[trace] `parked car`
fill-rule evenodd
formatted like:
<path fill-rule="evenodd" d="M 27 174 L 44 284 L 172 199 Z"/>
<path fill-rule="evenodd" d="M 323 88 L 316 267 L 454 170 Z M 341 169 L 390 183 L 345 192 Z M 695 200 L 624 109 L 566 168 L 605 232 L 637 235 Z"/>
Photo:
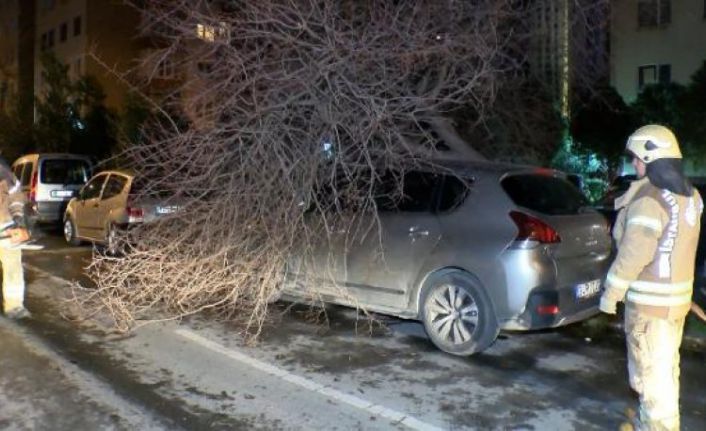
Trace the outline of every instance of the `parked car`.
<path fill-rule="evenodd" d="M 377 220 L 363 220 L 361 224 L 331 229 L 330 240 L 322 240 L 306 252 L 301 250 L 288 260 L 283 296 L 296 300 L 320 298 L 328 302 L 362 307 L 367 310 L 422 321 L 430 340 L 442 350 L 457 355 L 469 355 L 483 350 L 492 344 L 500 330 L 528 330 L 561 326 L 597 315 L 601 281 L 607 270 L 611 244 L 607 223 L 598 212 L 590 208 L 581 192 L 560 173 L 552 170 L 497 164 L 444 162 L 448 175 L 422 169 L 406 172 L 403 177 L 403 199 L 391 199 L 388 193 L 394 185 L 384 179 L 375 185 Z M 380 226 L 372 229 L 355 229 L 354 226 Z M 386 178 L 400 178 L 398 173 L 389 173 Z"/>
<path fill-rule="evenodd" d="M 92 163 L 89 157 L 74 154 L 46 153 L 25 155 L 17 159 L 12 165 L 13 172 L 20 181 L 28 202 L 28 216 L 35 221 L 43 223 L 57 223 L 61 222 L 67 203 L 91 176 Z"/>
<path fill-rule="evenodd" d="M 615 221 L 617 214 L 617 212 L 614 207 L 616 199 L 627 191 L 632 181 L 636 180 L 636 175 L 623 175 L 615 178 L 613 180 L 604 194 L 596 205 L 596 209 L 604 215 L 609 222 L 611 226 Z"/>
<path fill-rule="evenodd" d="M 71 199 L 65 211 L 63 228 L 65 240 L 72 245 L 77 245 L 84 240 L 106 245 L 109 252 L 117 252 L 116 238 L 118 229 L 127 229 L 139 223 L 150 222 L 165 215 L 170 214 L 179 209 L 173 203 L 168 204 L 156 198 L 143 196 L 141 183 L 132 172 L 119 170 L 100 172 L 88 181 L 75 198 Z"/>

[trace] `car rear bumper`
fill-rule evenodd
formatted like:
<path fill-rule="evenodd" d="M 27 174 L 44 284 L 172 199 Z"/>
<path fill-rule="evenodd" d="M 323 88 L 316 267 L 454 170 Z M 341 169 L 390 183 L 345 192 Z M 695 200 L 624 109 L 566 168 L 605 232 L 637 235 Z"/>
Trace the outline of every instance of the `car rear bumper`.
<path fill-rule="evenodd" d="M 550 328 L 562 326 L 587 319 L 599 313 L 600 291 L 588 298 L 582 299 L 576 299 L 576 285 L 556 290 L 549 290 L 541 288 L 537 288 L 530 293 L 524 312 L 515 317 L 500 323 L 501 329 L 510 330 L 532 330 Z"/>
<path fill-rule="evenodd" d="M 28 217 L 32 218 L 38 222 L 43 223 L 58 223 L 62 221 L 65 209 L 68 204 L 68 201 L 39 201 L 29 205 Z"/>

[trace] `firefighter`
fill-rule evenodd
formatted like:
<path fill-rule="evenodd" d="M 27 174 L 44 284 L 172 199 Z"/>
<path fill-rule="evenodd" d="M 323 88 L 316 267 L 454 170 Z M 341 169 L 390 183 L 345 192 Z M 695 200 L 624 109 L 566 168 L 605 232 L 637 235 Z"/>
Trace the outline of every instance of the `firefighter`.
<path fill-rule="evenodd" d="M 26 201 L 19 182 L 15 177 L 6 162 L 0 158 L 0 263 L 2 267 L 2 276 L 3 310 L 7 317 L 18 319 L 28 317 L 29 313 L 24 306 L 25 287 L 21 257 L 21 245 L 27 242 L 30 238 L 25 222 L 24 210 Z"/>
<path fill-rule="evenodd" d="M 636 430 L 679 430 L 679 350 L 686 316 L 691 308 L 694 267 L 703 205 L 701 197 L 683 174 L 681 153 L 676 137 L 668 128 L 658 125 L 647 125 L 634 132 L 627 141 L 627 152 L 631 155 L 638 179 L 632 183 L 628 191 L 615 202 L 619 211 L 614 230 L 617 249 L 617 255 L 608 272 L 599 308 L 607 314 L 615 314 L 617 302 L 625 301 L 625 328 L 628 351 L 628 369 L 631 387 L 639 394 L 640 407 L 632 425 Z"/>

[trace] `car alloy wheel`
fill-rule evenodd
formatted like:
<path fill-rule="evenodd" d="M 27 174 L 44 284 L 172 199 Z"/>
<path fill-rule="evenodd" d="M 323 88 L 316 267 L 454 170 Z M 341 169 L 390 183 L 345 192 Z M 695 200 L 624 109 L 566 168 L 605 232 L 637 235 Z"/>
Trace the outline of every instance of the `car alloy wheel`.
<path fill-rule="evenodd" d="M 487 295 L 475 278 L 464 272 L 455 270 L 432 275 L 422 291 L 420 316 L 429 337 L 434 344 L 443 351 L 456 355 L 469 355 L 482 351 L 491 345 L 496 338 L 499 331 L 492 305 Z"/>
<path fill-rule="evenodd" d="M 64 221 L 63 231 L 66 242 L 72 245 L 79 245 L 80 241 L 77 237 L 77 233 L 75 227 L 75 225 L 70 217 Z"/>
<path fill-rule="evenodd" d="M 431 323 L 431 327 L 437 337 L 447 343 L 457 345 L 470 341 L 478 325 L 478 307 L 474 299 L 463 288 L 450 284 L 445 284 L 435 289 L 430 296 L 430 300 L 427 306 L 428 319 Z"/>

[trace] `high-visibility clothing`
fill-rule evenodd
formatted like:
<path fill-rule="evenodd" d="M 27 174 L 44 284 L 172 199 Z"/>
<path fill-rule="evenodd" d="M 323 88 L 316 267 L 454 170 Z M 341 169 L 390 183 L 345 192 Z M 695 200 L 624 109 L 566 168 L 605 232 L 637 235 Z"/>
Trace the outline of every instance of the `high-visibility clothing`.
<path fill-rule="evenodd" d="M 695 188 L 691 196 L 678 195 L 667 190 L 656 187 L 646 177 L 632 183 L 628 192 L 616 201 L 616 208 L 620 209 L 614 228 L 614 236 L 618 250 L 615 260 L 609 269 L 600 306 L 603 311 L 615 312 L 615 302 L 626 301 L 625 326 L 628 351 L 628 366 L 631 385 L 640 396 L 639 431 L 679 431 L 679 350 L 685 317 L 690 310 L 695 259 L 703 203 Z"/>
<path fill-rule="evenodd" d="M 15 219 L 24 219 L 24 213 L 26 202 L 25 196 L 21 189 L 21 185 L 18 179 L 14 175 L 8 165 L 0 157 L 0 229 L 1 229 L 13 224 Z"/>
<path fill-rule="evenodd" d="M 2 277 L 3 309 L 6 313 L 14 310 L 23 308 L 25 292 L 25 285 L 21 260 L 21 250 L 11 248 L 11 243 L 9 239 L 1 239 L 0 244 L 0 263 L 2 267 Z M 24 219 L 25 198 L 23 193 L 20 189 L 20 184 L 4 161 L 0 158 L 0 230 L 15 224 L 15 219 Z"/>
<path fill-rule="evenodd" d="M 0 263 L 2 266 L 2 280 L 3 308 L 4 312 L 9 312 L 16 309 L 24 307 L 25 288 L 25 284 L 21 259 L 21 249 L 7 248 L 3 245 L 9 245 L 9 240 L 2 240 L 0 243 Z"/>
<path fill-rule="evenodd" d="M 643 314 L 634 309 L 627 309 L 625 316 L 625 325 L 628 355 L 628 369 L 631 387 L 640 395 L 640 404 L 637 431 L 680 431 L 679 392 L 680 357 L 679 352 L 685 318 L 665 319 Z"/>
<path fill-rule="evenodd" d="M 700 227 L 700 219 L 703 208 L 702 200 L 695 188 L 691 196 L 683 196 L 653 186 L 646 177 L 633 183 L 627 193 L 616 200 L 616 208 L 620 209 L 613 232 L 618 250 L 616 257 L 607 274 L 602 302 L 610 304 L 624 300 L 628 308 L 637 308 L 640 312 L 659 318 L 680 318 L 686 316 L 690 308 L 692 291 L 695 257 Z"/>

